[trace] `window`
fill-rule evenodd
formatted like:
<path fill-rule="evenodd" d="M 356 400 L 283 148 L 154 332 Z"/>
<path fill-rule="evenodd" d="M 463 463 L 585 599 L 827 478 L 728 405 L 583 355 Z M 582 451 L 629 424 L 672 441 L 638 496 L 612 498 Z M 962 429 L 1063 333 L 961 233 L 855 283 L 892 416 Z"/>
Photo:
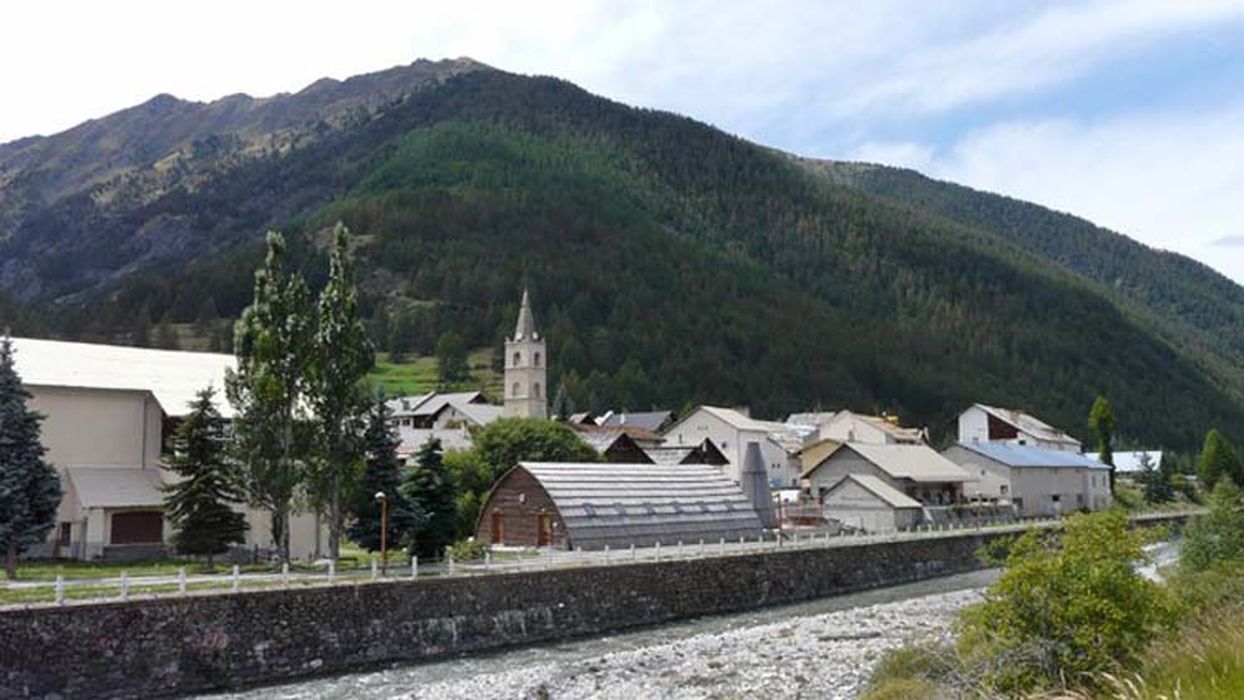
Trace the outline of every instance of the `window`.
<path fill-rule="evenodd" d="M 68 547 L 71 543 L 72 524 L 68 522 L 60 523 L 58 538 L 58 545 Z"/>
<path fill-rule="evenodd" d="M 541 360 L 541 354 L 537 351 L 534 355 L 534 363 L 533 363 L 535 367 L 539 367 Z"/>
<path fill-rule="evenodd" d="M 512 397 L 518 398 L 520 391 L 520 384 L 517 382 L 515 382 L 512 387 Z"/>
<path fill-rule="evenodd" d="M 721 449 L 725 450 L 726 449 L 728 448 L 728 442 L 722 440 L 721 445 Z"/>
<path fill-rule="evenodd" d="M 521 361 L 521 352 L 515 352 L 513 356 L 513 366 L 517 367 Z"/>
<path fill-rule="evenodd" d="M 1008 493 L 1008 485 L 1004 485 L 1006 484 L 1000 486 L 1000 494 L 1003 495 L 1007 495 Z"/>
<path fill-rule="evenodd" d="M 533 384 L 533 396 L 538 399 L 541 398 L 541 387 L 538 382 Z"/>
<path fill-rule="evenodd" d="M 1051 499 L 1053 503 L 1059 503 L 1061 499 L 1061 498 L 1060 494 L 1051 494 Z"/>

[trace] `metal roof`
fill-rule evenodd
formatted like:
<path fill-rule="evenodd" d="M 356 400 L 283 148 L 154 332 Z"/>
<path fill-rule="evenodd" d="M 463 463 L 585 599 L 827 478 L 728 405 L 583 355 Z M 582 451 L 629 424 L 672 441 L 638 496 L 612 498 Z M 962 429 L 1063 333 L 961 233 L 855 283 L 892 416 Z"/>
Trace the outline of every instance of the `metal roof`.
<path fill-rule="evenodd" d="M 1042 421 L 1031 415 L 1016 409 L 1005 409 L 978 403 L 975 406 L 1022 431 L 1045 440 L 1067 444 L 1073 444 L 1078 447 L 1081 443 L 1069 434 Z"/>
<path fill-rule="evenodd" d="M 163 507 L 162 480 L 159 469 L 151 468 L 96 466 L 67 467 L 66 471 L 82 508 L 157 507 Z"/>
<path fill-rule="evenodd" d="M 1142 460 L 1147 454 L 1151 468 L 1156 469 L 1160 468 L 1163 458 L 1163 450 L 1141 450 L 1137 451 L 1113 452 L 1113 461 L 1117 472 L 1124 473 L 1138 473 L 1143 471 Z M 1100 453 L 1085 453 L 1085 457 L 1095 461 L 1100 461 Z"/>
<path fill-rule="evenodd" d="M 1045 449 L 1028 445 L 1019 445 L 1007 443 L 975 443 L 957 443 L 961 446 L 989 458 L 1004 465 L 1015 468 L 1074 468 L 1109 469 L 1108 465 L 1103 464 L 1082 454 L 1066 451 Z"/>
<path fill-rule="evenodd" d="M 69 387 L 150 392 L 167 416 L 184 416 L 199 392 L 210 385 L 216 389 L 215 403 L 222 416 L 229 418 L 234 414 L 224 394 L 225 370 L 237 367 L 233 355 L 149 349 L 100 344 L 21 338 L 13 338 L 15 366 L 23 382 L 28 386 Z"/>
<path fill-rule="evenodd" d="M 429 440 L 433 438 L 439 439 L 443 450 L 466 450 L 471 448 L 473 444 L 472 438 L 467 430 L 463 428 L 441 429 L 422 429 L 398 428 L 398 436 L 401 442 L 397 450 L 398 455 L 413 455 Z"/>
<path fill-rule="evenodd" d="M 891 486 L 875 475 L 849 474 L 827 490 L 826 496 L 839 488 L 848 481 L 854 481 L 889 505 L 895 508 L 922 508 L 922 504 Z"/>
<path fill-rule="evenodd" d="M 964 470 L 926 445 L 888 444 L 871 444 L 850 442 L 843 443 L 818 464 L 805 471 L 803 477 L 808 477 L 842 449 L 849 449 L 859 455 L 894 478 L 903 478 L 918 482 L 939 482 L 972 481 L 972 477 Z"/>
<path fill-rule="evenodd" d="M 663 545 L 734 540 L 740 537 L 754 538 L 762 533 L 760 519 L 740 488 L 715 467 L 700 465 L 669 466 L 590 463 L 547 463 L 523 462 L 517 467 L 527 471 L 540 483 L 554 503 L 566 528 L 570 546 L 583 549 L 624 548 L 631 545 L 646 546 L 659 542 Z"/>

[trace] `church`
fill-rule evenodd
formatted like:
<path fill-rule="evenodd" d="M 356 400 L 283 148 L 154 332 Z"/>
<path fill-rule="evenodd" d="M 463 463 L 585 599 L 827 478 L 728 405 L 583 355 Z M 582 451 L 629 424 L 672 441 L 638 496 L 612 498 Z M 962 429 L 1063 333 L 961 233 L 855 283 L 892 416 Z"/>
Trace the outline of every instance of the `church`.
<path fill-rule="evenodd" d="M 529 292 L 525 288 L 514 334 L 505 343 L 506 361 L 504 375 L 504 416 L 546 419 L 548 415 L 547 402 L 547 356 L 545 343 L 536 329 L 534 317 L 531 309 Z"/>

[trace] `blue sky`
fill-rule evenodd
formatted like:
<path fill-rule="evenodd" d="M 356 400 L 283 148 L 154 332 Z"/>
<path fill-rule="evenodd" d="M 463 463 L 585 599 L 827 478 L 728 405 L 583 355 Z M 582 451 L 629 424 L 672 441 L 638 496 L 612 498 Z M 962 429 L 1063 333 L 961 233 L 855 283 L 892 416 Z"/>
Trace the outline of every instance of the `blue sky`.
<path fill-rule="evenodd" d="M 1244 1 L 1145 0 L 1062 3 L 956 1 L 840 3 L 823 1 L 747 2 L 583 0 L 579 2 L 243 2 L 226 0 L 189 11 L 176 4 L 40 2 L 5 8 L 6 27 L 18 27 L 0 45 L 1 140 L 50 132 L 142 101 L 161 91 L 203 101 L 238 91 L 261 95 L 297 89 L 324 75 L 342 77 L 426 57 L 469 56 L 510 71 L 556 75 L 623 102 L 681 112 L 761 143 L 810 156 L 866 160 L 916 168 L 930 175 L 1038 202 L 1077 214 L 1151 245 L 1188 254 L 1244 282 Z"/>

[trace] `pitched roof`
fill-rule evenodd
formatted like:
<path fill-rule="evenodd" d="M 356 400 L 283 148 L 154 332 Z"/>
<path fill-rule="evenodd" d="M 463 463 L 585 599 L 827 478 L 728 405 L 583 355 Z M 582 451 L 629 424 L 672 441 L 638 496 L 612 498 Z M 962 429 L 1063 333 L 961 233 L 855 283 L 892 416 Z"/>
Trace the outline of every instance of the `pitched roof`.
<path fill-rule="evenodd" d="M 961 447 L 977 453 L 1009 467 L 1018 468 L 1038 467 L 1045 468 L 1074 468 L 1109 469 L 1107 465 L 1081 454 L 1067 451 L 1046 449 L 1029 445 L 1020 445 L 1008 443 L 973 442 L 971 443 L 958 443 Z"/>
<path fill-rule="evenodd" d="M 513 340 L 518 341 L 539 339 L 535 329 L 534 317 L 531 309 L 529 295 L 529 291 L 525 287 L 523 294 Z"/>
<path fill-rule="evenodd" d="M 920 429 L 903 427 L 889 420 L 885 417 L 862 414 L 858 414 L 848 410 L 843 410 L 833 416 L 830 422 L 853 419 L 859 421 L 877 429 L 891 436 L 897 443 L 924 444 L 924 431 Z"/>
<path fill-rule="evenodd" d="M 386 405 L 394 417 L 404 417 L 414 415 L 415 410 L 437 392 L 429 392 L 421 395 L 412 395 L 392 398 L 386 401 Z"/>
<path fill-rule="evenodd" d="M 711 440 L 707 438 L 698 445 L 666 445 L 652 446 L 643 448 L 645 452 L 654 463 L 665 465 L 675 465 L 687 463 L 696 464 L 702 463 L 694 460 L 689 462 L 686 460 L 694 455 L 699 459 L 713 459 L 707 464 L 722 465 L 728 464 L 729 460 Z"/>
<path fill-rule="evenodd" d="M 715 467 L 696 465 L 666 466 L 656 465 L 551 463 L 522 462 L 519 466 L 537 479 L 553 501 L 564 523 L 572 546 L 586 549 L 621 548 L 631 545 L 646 546 L 658 541 L 663 544 L 716 542 L 720 539 L 737 540 L 740 536 L 754 538 L 763 532 L 759 518 L 740 488 Z"/>
<path fill-rule="evenodd" d="M 849 481 L 857 483 L 889 505 L 895 508 L 923 508 L 919 502 L 896 489 L 875 475 L 849 474 L 828 489 L 827 494 L 836 490 Z"/>
<path fill-rule="evenodd" d="M 919 482 L 938 482 L 971 481 L 971 476 L 964 470 L 926 445 L 847 443 L 842 443 L 821 461 L 804 472 L 803 477 L 809 477 L 831 457 L 844 449 L 853 451 L 894 478 L 901 478 Z"/>
<path fill-rule="evenodd" d="M 1161 466 L 1163 458 L 1163 450 L 1140 450 L 1138 451 L 1113 452 L 1113 461 L 1117 472 L 1124 473 L 1138 473 L 1143 471 L 1142 460 L 1147 454 L 1151 468 L 1156 469 Z M 1095 461 L 1100 461 L 1100 453 L 1085 453 L 1085 457 Z"/>
<path fill-rule="evenodd" d="M 236 367 L 236 360 L 232 355 L 150 349 L 100 344 L 21 338 L 13 338 L 15 366 L 24 383 L 31 386 L 64 387 L 137 391 L 149 391 L 167 416 L 181 416 L 188 413 L 188 404 L 194 400 L 198 392 L 210 385 L 216 389 L 215 404 L 223 417 L 232 417 L 233 411 L 224 394 L 225 371 Z"/>
<path fill-rule="evenodd" d="M 736 409 L 704 405 L 699 408 L 727 423 L 733 427 L 740 430 L 765 432 L 782 431 L 786 429 L 782 423 L 758 420 L 745 415 Z"/>
<path fill-rule="evenodd" d="M 655 433 L 668 421 L 671 415 L 671 411 L 651 411 L 649 412 L 610 412 L 599 424 L 605 427 L 635 427 Z"/>
<path fill-rule="evenodd" d="M 473 444 L 470 434 L 464 429 L 417 429 L 401 428 L 398 433 L 400 444 L 397 450 L 398 455 L 409 455 L 418 451 L 429 439 L 436 438 L 440 440 L 443 450 L 463 450 L 470 449 Z"/>
<path fill-rule="evenodd" d="M 65 469 L 82 508 L 147 507 L 163 507 L 162 479 L 159 470 L 153 468 L 88 466 L 78 466 Z"/>
<path fill-rule="evenodd" d="M 1022 431 L 1043 440 L 1079 446 L 1081 442 L 1065 432 L 1046 423 L 1029 414 L 1016 409 L 1005 409 L 976 403 L 975 406 Z"/>

